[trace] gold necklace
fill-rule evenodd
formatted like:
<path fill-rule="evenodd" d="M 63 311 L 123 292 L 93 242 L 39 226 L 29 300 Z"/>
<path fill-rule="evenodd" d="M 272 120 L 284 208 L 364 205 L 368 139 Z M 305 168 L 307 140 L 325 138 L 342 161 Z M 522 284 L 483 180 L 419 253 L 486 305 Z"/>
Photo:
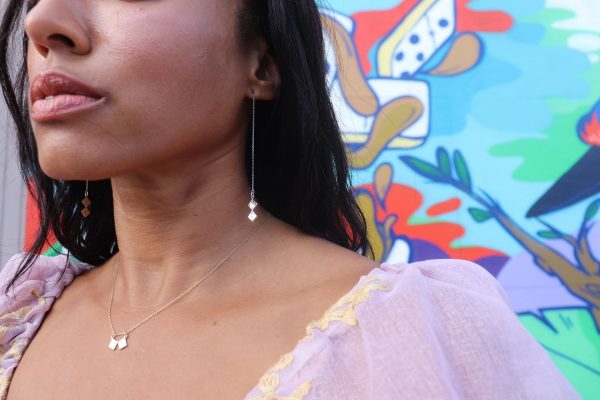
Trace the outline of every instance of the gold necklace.
<path fill-rule="evenodd" d="M 265 222 L 271 214 L 268 212 L 259 225 L 254 228 L 250 233 L 203 277 L 186 290 L 165 305 L 160 308 L 129 329 L 123 332 L 116 333 L 112 322 L 111 312 L 118 267 L 118 253 L 115 262 L 115 268 L 114 277 L 109 306 L 108 316 L 112 332 L 112 334 L 108 346 L 111 350 L 115 350 L 117 348 L 120 350 L 127 347 L 127 338 L 129 333 L 174 303 L 197 286 L 206 279 L 214 272 L 229 258 L 246 243 Z"/>

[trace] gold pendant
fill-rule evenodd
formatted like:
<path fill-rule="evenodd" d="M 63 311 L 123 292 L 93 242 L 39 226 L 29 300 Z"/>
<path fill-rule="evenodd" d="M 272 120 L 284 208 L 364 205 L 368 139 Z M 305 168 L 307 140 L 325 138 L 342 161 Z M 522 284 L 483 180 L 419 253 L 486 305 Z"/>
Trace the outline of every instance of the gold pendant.
<path fill-rule="evenodd" d="M 108 346 L 111 350 L 116 350 L 114 349 L 118 347 L 119 351 L 120 350 L 126 347 L 127 347 L 127 343 L 126 339 L 127 337 L 127 333 L 123 333 L 121 334 L 116 334 L 112 335 L 109 343 Z M 123 336 L 120 339 L 116 340 L 115 338 L 119 336 Z"/>

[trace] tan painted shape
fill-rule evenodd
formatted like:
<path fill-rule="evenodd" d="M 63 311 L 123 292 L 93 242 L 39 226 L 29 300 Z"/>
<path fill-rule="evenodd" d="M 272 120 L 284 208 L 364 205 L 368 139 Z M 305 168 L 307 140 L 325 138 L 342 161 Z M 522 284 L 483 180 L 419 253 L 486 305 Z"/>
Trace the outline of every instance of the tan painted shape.
<path fill-rule="evenodd" d="M 371 164 L 390 141 L 413 124 L 422 116 L 424 109 L 423 105 L 418 98 L 407 96 L 395 99 L 385 105 L 377 115 L 368 142 L 358 150 L 352 154 L 351 161 L 354 168 L 364 168 Z"/>
<path fill-rule="evenodd" d="M 359 114 L 366 115 L 372 115 L 377 112 L 378 106 L 377 98 L 374 92 L 368 84 L 366 79 L 361 69 L 353 41 L 346 30 L 335 20 L 325 15 L 322 15 L 323 24 L 329 34 L 336 57 L 336 61 L 338 66 L 338 74 L 341 90 L 350 107 Z"/>
<path fill-rule="evenodd" d="M 374 181 L 375 187 L 379 202 L 383 203 L 387 193 L 390 187 L 393 173 L 391 165 L 388 163 L 382 163 L 377 169 L 375 173 L 375 177 Z"/>
<path fill-rule="evenodd" d="M 481 44 L 478 38 L 473 33 L 464 33 L 455 40 L 447 54 L 443 60 L 439 65 L 429 72 L 430 75 L 443 76 L 452 76 L 460 74 L 473 68 L 479 61 L 482 53 Z"/>
<path fill-rule="evenodd" d="M 377 228 L 375 214 L 375 210 L 374 199 L 368 194 L 363 192 L 358 194 L 356 198 L 357 203 L 365 216 L 367 227 L 367 236 L 372 246 L 375 260 L 381 260 L 384 253 L 385 248 L 383 240 Z"/>

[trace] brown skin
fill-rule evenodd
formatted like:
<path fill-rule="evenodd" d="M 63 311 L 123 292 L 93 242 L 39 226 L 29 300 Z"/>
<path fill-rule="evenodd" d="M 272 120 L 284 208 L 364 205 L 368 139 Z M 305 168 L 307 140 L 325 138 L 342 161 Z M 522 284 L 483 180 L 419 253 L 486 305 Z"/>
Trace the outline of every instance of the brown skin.
<path fill-rule="evenodd" d="M 129 328 L 181 293 L 208 272 L 264 218 L 266 211 L 258 206 L 259 218 L 252 224 L 247 218 L 250 189 L 244 173 L 244 139 L 253 90 L 259 100 L 272 100 L 280 83 L 277 67 L 262 37 L 243 45 L 237 37 L 235 11 L 241 0 L 195 1 L 103 1 L 41 0 L 26 17 L 25 28 L 29 37 L 28 62 L 30 80 L 45 69 L 61 70 L 101 90 L 108 100 L 101 108 L 53 122 L 32 122 L 43 171 L 54 179 L 112 179 L 115 225 L 120 251 L 112 317 L 117 332 Z M 111 332 L 107 317 L 115 257 L 77 278 L 55 302 L 18 366 L 10 387 L 8 400 L 39 398 L 84 399 L 176 398 L 241 399 L 256 385 L 261 375 L 304 336 L 304 329 L 378 263 L 334 244 L 305 234 L 272 216 L 252 239 L 197 288 L 131 333 L 125 350 L 112 352 L 107 346 Z M 59 36 L 68 37 L 75 45 L 71 46 Z"/>

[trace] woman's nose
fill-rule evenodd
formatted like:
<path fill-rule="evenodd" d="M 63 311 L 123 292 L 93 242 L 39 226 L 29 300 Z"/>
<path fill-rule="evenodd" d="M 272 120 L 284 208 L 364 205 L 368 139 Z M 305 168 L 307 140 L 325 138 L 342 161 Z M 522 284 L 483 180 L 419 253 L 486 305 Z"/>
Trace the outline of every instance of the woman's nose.
<path fill-rule="evenodd" d="M 46 59 L 50 51 L 59 53 L 66 52 L 80 55 L 88 53 L 91 49 L 91 42 L 84 23 L 86 3 L 85 1 L 63 0 L 39 0 L 35 6 L 26 15 L 24 23 L 24 29 L 34 50 Z"/>

